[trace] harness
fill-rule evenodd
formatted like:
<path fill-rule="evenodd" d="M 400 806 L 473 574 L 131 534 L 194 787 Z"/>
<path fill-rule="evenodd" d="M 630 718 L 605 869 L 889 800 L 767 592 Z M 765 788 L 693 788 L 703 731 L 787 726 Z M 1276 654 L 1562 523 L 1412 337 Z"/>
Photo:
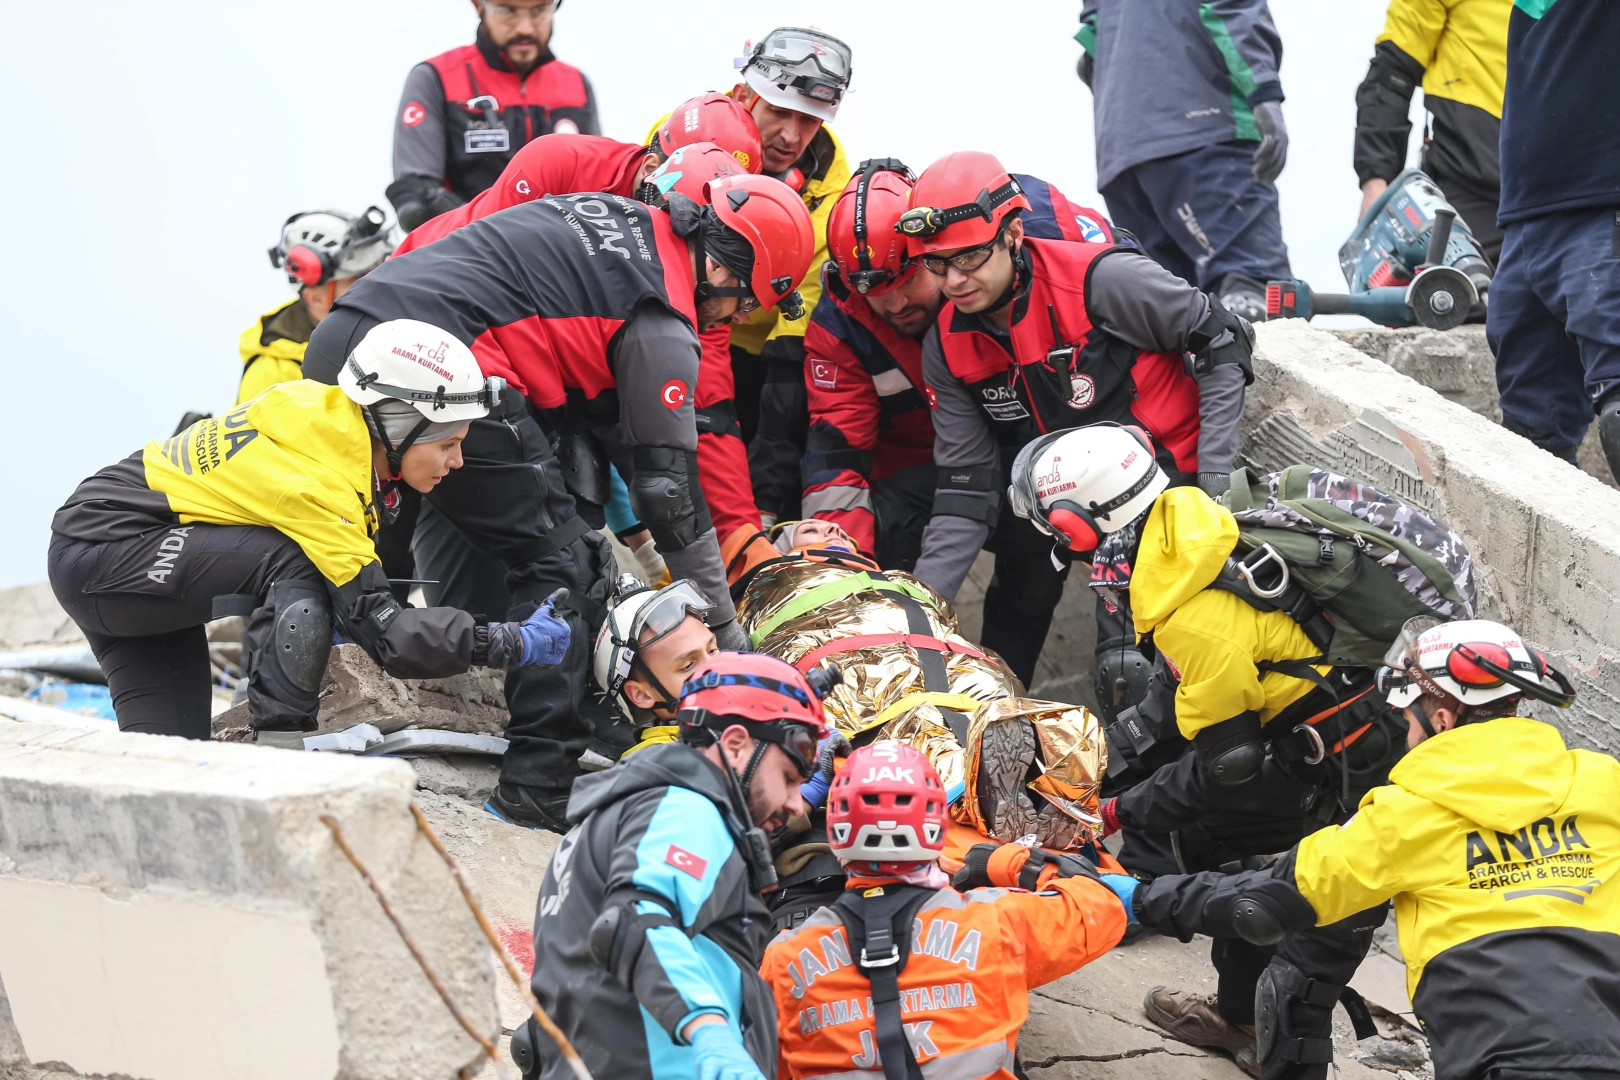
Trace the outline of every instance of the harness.
<path fill-rule="evenodd" d="M 922 1080 L 922 1073 L 913 1053 L 902 1022 L 898 977 L 909 961 L 912 923 L 919 909 L 937 891 L 919 886 L 896 884 L 859 890 L 847 889 L 830 908 L 843 922 L 849 936 L 850 956 L 871 985 L 877 1044 L 885 1080 Z"/>

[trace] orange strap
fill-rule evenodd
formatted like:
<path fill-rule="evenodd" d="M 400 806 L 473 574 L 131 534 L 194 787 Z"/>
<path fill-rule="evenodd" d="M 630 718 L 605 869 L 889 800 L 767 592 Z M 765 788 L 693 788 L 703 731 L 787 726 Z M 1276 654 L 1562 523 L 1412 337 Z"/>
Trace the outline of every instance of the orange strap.
<path fill-rule="evenodd" d="M 1341 704 L 1336 704 L 1306 719 L 1303 723 L 1313 726 L 1359 700 L 1372 691 L 1373 687 L 1369 686 L 1350 700 Z M 1329 753 L 1338 754 L 1360 739 L 1373 726 L 1370 722 L 1343 737 L 1330 748 Z"/>

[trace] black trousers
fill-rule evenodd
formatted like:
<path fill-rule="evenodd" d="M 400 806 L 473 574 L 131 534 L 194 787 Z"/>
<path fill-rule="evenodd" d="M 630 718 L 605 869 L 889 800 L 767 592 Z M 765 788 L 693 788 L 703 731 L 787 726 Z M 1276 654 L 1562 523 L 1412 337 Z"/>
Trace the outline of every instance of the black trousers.
<path fill-rule="evenodd" d="M 522 621 L 556 588 L 566 588 L 578 595 L 605 594 L 602 580 L 614 572 L 609 545 L 578 517 L 553 448 L 521 397 L 513 395 L 486 417 L 472 422 L 462 449 L 464 462 L 423 499 L 422 516 L 432 518 L 435 541 L 416 551 L 416 575 L 441 584 L 427 587 L 441 602 L 493 618 Z M 505 690 L 511 718 L 506 733 L 510 745 L 502 765 L 501 781 L 539 787 L 570 786 L 592 730 L 580 710 L 589 689 L 591 649 L 595 625 L 577 610 L 565 613 L 574 635 L 562 665 L 520 667 L 507 674 Z M 303 363 L 306 377 L 335 383 L 338 366 L 376 321 L 341 307 L 316 328 Z M 504 567 L 505 598 L 491 586 L 490 562 Z M 504 598 L 509 607 L 490 610 Z"/>
<path fill-rule="evenodd" d="M 211 617 L 213 597 L 228 594 L 263 595 L 274 581 L 301 580 L 322 584 L 321 575 L 294 541 L 269 527 L 197 524 L 159 528 L 126 540 L 98 544 L 54 535 L 48 554 L 48 573 L 57 600 L 83 631 L 106 676 L 121 730 L 209 739 L 212 692 L 205 624 Z"/>
<path fill-rule="evenodd" d="M 982 644 L 998 652 L 1026 687 L 1030 685 L 1070 568 L 1055 568 L 1051 559 L 1052 539 L 1040 533 L 1030 521 L 1014 515 L 1004 498 L 1000 519 L 985 548 L 995 554 L 994 573 L 984 598 Z"/>
<path fill-rule="evenodd" d="M 929 463 L 903 469 L 881 480 L 871 481 L 870 488 L 874 511 L 876 539 L 875 559 L 884 570 L 912 571 L 921 553 L 922 538 L 931 516 L 939 468 Z"/>

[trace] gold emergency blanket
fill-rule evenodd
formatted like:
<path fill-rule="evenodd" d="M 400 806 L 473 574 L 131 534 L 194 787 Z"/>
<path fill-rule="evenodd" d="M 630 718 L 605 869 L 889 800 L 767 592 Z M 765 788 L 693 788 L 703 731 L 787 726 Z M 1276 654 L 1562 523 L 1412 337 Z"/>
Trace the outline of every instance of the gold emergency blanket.
<path fill-rule="evenodd" d="M 1034 833 L 1045 847 L 1075 847 L 1095 838 L 1098 785 L 1106 767 L 1106 749 L 1098 720 L 1082 707 L 1025 698 L 1023 686 L 1000 659 L 962 638 L 950 603 L 915 577 L 895 570 L 876 575 L 825 561 L 800 560 L 766 565 L 755 574 L 737 605 L 739 623 L 759 650 L 807 668 L 818 662 L 839 668 L 844 680 L 822 701 L 830 723 L 850 739 L 893 738 L 927 753 L 953 798 L 954 819 L 1006 842 Z M 947 685 L 944 691 L 928 691 L 918 648 L 942 653 Z M 966 747 L 951 730 L 950 713 L 968 718 Z M 987 731 L 995 754 L 980 755 Z"/>

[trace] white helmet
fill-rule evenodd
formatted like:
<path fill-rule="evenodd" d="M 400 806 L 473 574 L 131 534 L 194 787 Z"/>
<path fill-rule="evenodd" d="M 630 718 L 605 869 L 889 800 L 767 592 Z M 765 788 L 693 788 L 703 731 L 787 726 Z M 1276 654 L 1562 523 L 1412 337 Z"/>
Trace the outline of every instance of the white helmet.
<path fill-rule="evenodd" d="M 1108 422 L 1052 432 L 1027 444 L 1015 459 L 1008 495 L 1014 514 L 1032 521 L 1038 530 L 1067 544 L 1072 551 L 1083 553 L 1095 550 L 1103 537 L 1124 527 L 1147 510 L 1171 482 L 1155 459 L 1152 441 L 1142 429 Z"/>
<path fill-rule="evenodd" d="M 1419 616 L 1408 621 L 1386 655 L 1385 666 L 1378 671 L 1378 687 L 1390 705 L 1398 710 L 1411 706 L 1425 692 L 1465 718 L 1469 708 L 1524 694 L 1559 707 L 1568 707 L 1576 696 L 1572 684 L 1541 653 L 1525 645 L 1517 632 L 1497 622 L 1477 619 L 1441 623 L 1435 616 Z"/>
<path fill-rule="evenodd" d="M 634 705 L 623 692 L 624 683 L 631 677 L 639 652 L 673 631 L 691 614 L 703 620 L 714 607 L 692 581 L 681 579 L 655 591 L 632 574 L 620 575 L 610 609 L 594 644 L 593 671 L 596 681 L 625 716 L 638 727 L 651 721 L 651 711 Z M 642 665 L 639 677 L 662 695 L 661 704 L 672 712 L 678 707 L 680 687 L 666 688 Z M 642 642 L 645 631 L 652 630 L 652 636 Z"/>
<path fill-rule="evenodd" d="M 771 105 L 817 117 L 825 122 L 834 120 L 852 74 L 852 51 L 846 43 L 818 29 L 797 27 L 776 27 L 745 42 L 742 56 L 734 60 L 734 67 L 742 69 L 745 83 Z"/>
<path fill-rule="evenodd" d="M 297 287 L 321 285 L 336 278 L 350 278 L 362 276 L 381 264 L 396 246 L 392 229 L 385 229 L 387 216 L 379 207 L 371 206 L 359 218 L 341 211 L 325 210 L 297 213 L 286 219 L 278 245 L 268 250 L 272 265 L 286 272 L 290 283 Z"/>
<path fill-rule="evenodd" d="M 485 416 L 499 401 L 506 385 L 504 378 L 484 376 L 470 349 L 444 330 L 419 320 L 401 319 L 380 323 L 369 330 L 338 372 L 338 383 L 350 399 L 364 407 L 389 398 L 405 401 L 423 415 L 425 423 L 460 423 Z"/>

